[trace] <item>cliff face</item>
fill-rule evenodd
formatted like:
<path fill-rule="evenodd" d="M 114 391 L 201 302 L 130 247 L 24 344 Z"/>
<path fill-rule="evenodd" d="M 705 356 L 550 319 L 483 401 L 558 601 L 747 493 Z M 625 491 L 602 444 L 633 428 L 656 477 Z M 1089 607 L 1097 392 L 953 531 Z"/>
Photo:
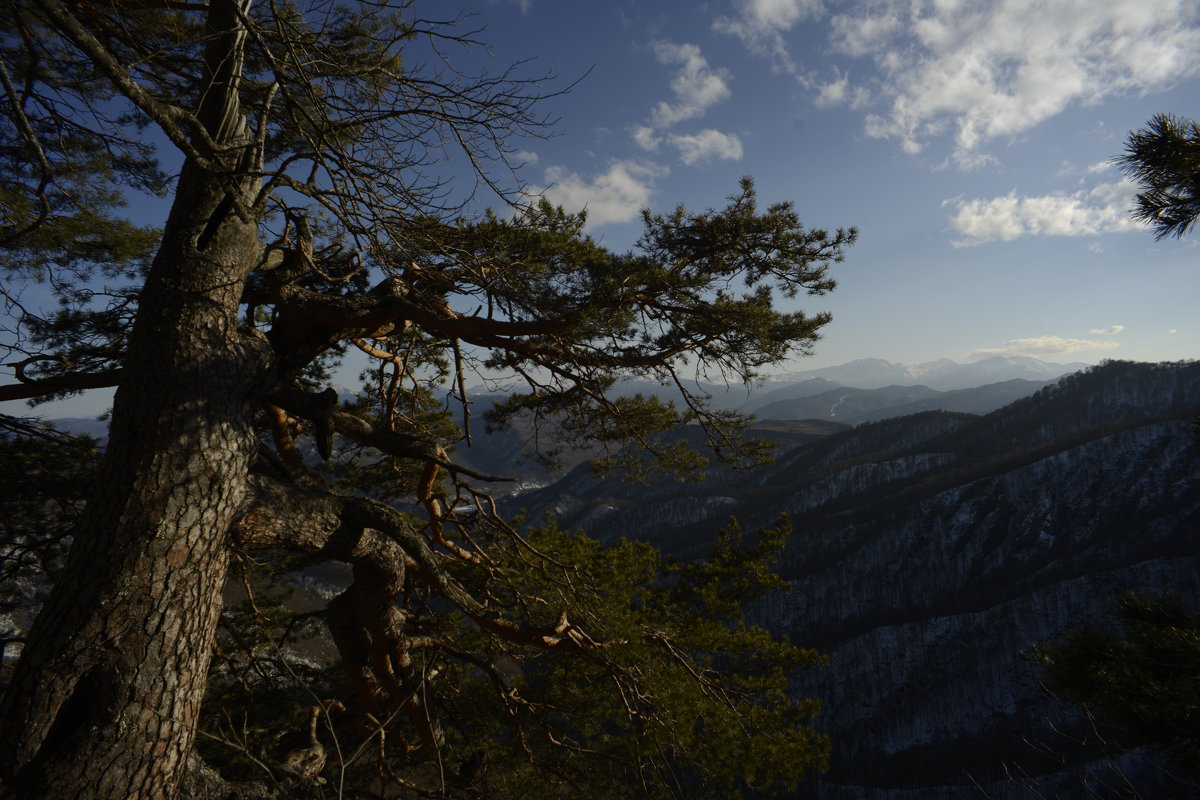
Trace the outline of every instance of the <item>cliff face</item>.
<path fill-rule="evenodd" d="M 781 565 L 794 589 L 764 602 L 757 612 L 760 622 L 830 655 L 830 667 L 796 677 L 795 692 L 824 701 L 821 725 L 835 740 L 832 770 L 803 788 L 801 796 L 827 798 L 947 798 L 1084 796 L 1081 774 L 1102 779 L 1104 749 L 1079 744 L 1088 732 L 1040 689 L 1033 666 L 1021 655 L 1035 643 L 1062 634 L 1074 621 L 1105 614 L 1119 589 L 1174 590 L 1200 602 L 1200 452 L 1188 421 L 1200 411 L 1200 364 L 1153 365 L 1112 363 L 1068 378 L 987 416 L 933 412 L 868 424 L 791 448 L 770 467 L 745 475 L 722 474 L 715 485 L 651 487 L 623 494 L 619 484 L 576 475 L 541 494 L 542 503 L 555 502 L 569 525 L 579 523 L 603 539 L 623 535 L 649 539 L 685 557 L 704 553 L 714 531 L 733 514 L 749 529 L 789 512 L 796 526 Z M 1151 760 L 1134 755 L 1116 764 L 1122 779 L 1142 782 L 1144 796 L 1154 796 L 1161 776 Z"/>

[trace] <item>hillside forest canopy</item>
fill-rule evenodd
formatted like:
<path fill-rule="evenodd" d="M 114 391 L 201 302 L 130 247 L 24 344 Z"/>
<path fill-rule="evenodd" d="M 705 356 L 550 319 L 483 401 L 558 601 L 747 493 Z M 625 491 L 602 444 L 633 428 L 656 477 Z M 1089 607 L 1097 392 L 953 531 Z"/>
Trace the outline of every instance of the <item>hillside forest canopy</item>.
<path fill-rule="evenodd" d="M 482 46 L 469 26 L 425 18 L 415 3 L 248 0 L 14 0 L 5 6 L 0 54 L 0 246 L 4 252 L 5 361 L 15 372 L 0 398 L 38 401 L 115 386 L 107 446 L 94 457 L 24 418 L 3 418 L 5 471 L 17 487 L 5 506 L 5 578 L 42 574 L 51 584 L 10 672 L 0 711 L 0 777 L 4 797 L 91 798 L 398 796 L 770 796 L 824 763 L 829 743 L 809 727 L 816 705 L 788 695 L 788 676 L 819 657 L 746 622 L 744 603 L 783 585 L 771 569 L 789 524 L 744 533 L 731 523 L 706 562 L 675 564 L 641 543 L 603 548 L 583 535 L 501 517 L 490 495 L 498 480 L 457 460 L 483 425 L 533 425 L 547 441 L 592 448 L 612 468 L 699 473 L 705 457 L 660 436 L 683 424 L 703 429 L 706 454 L 740 466 L 765 458 L 737 415 L 709 408 L 696 378 L 743 381 L 812 347 L 828 315 L 779 309 L 779 299 L 832 291 L 829 269 L 855 239 L 854 229 L 806 229 L 786 202 L 760 208 L 748 179 L 717 209 L 644 214 L 644 233 L 630 252 L 610 252 L 584 234 L 585 217 L 525 196 L 510 160 L 519 141 L 553 132 L 540 103 L 562 87 L 519 66 L 496 73 L 477 70 L 470 55 Z M 349 564 L 351 583 L 322 609 L 298 611 L 268 577 L 328 562 Z M 368 362 L 357 398 L 344 402 L 330 386 L 332 372 L 351 351 Z M 681 403 L 612 396 L 613 383 L 636 375 L 673 388 Z M 510 392 L 484 419 L 472 412 L 471 384 L 499 380 Z M 159 196 L 170 210 L 161 226 L 130 217 L 129 194 Z M 341 666 L 325 671 L 288 655 L 330 641 Z M 28 300 L 41 291 L 57 299 L 53 313 Z M 229 583 L 243 586 L 240 606 L 223 602 Z"/>

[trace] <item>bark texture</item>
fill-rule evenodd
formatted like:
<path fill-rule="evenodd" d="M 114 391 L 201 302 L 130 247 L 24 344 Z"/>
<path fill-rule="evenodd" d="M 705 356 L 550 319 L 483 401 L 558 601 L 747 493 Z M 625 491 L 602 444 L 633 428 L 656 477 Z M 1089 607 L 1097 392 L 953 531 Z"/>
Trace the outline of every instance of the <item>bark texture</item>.
<path fill-rule="evenodd" d="M 3 708 L 6 789 L 20 797 L 171 797 L 187 760 L 204 685 L 228 559 L 226 533 L 243 500 L 245 476 L 253 450 L 250 426 L 256 397 L 265 383 L 264 348 L 238 336 L 236 314 L 241 282 L 256 249 L 256 227 L 229 213 L 203 243 L 201 237 L 225 195 L 221 182 L 192 170 L 180 183 L 180 198 L 145 293 L 124 377 L 115 400 L 108 454 L 65 570 L 36 623 Z"/>
<path fill-rule="evenodd" d="M 201 169 L 193 158 L 185 164 L 161 245 L 139 301 L 139 311 L 114 404 L 107 454 L 63 573 L 37 619 L 0 711 L 0 770 L 6 796 L 25 798 L 168 798 L 175 797 L 188 767 L 228 562 L 227 532 L 244 501 L 246 473 L 253 453 L 252 418 L 259 397 L 268 386 L 269 347 L 238 331 L 237 311 L 243 283 L 259 252 L 257 221 L 243 211 L 251 205 L 259 182 L 244 175 L 251 146 L 236 108 L 241 35 L 234 1 L 211 6 L 208 87 L 199 115 L 210 137 L 225 148 L 209 157 L 226 170 Z"/>

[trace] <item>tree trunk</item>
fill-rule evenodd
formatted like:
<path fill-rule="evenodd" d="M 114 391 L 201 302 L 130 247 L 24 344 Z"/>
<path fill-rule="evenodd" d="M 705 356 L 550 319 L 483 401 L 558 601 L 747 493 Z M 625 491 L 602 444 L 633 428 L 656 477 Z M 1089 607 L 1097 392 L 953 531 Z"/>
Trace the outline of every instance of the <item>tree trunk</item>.
<path fill-rule="evenodd" d="M 65 568 L 33 626 L 0 711 L 0 771 L 7 797 L 168 798 L 176 795 L 188 765 L 228 563 L 227 534 L 245 499 L 247 469 L 255 447 L 250 424 L 259 398 L 268 387 L 270 356 L 266 342 L 238 332 L 238 310 L 244 283 L 259 253 L 257 222 L 250 213 L 260 182 L 247 174 L 255 161 L 252 138 L 246 135 L 238 95 L 247 0 L 215 0 L 210 5 L 205 82 L 198 118 L 208 135 L 196 137 L 208 170 L 191 158 L 185 163 L 158 253 L 139 298 L 139 308 L 114 405 L 107 452 Z"/>
<path fill-rule="evenodd" d="M 185 163 L 158 253 L 144 285 L 113 410 L 107 452 L 63 572 L 35 622 L 0 709 L 0 772 L 6 797 L 155 799 L 175 797 L 187 769 L 228 565 L 227 533 L 245 498 L 247 469 L 254 447 L 251 425 L 257 399 L 267 386 L 269 348 L 238 331 L 238 311 L 244 281 L 259 256 L 257 221 L 244 210 L 252 206 L 260 181 L 245 174 L 254 159 L 239 107 L 243 19 L 249 0 L 215 0 L 210 5 L 203 98 L 197 116 L 217 150 L 206 152 L 208 171 L 191 158 Z"/>
<path fill-rule="evenodd" d="M 36 621 L 4 702 L 0 751 L 6 792 L 18 797 L 165 798 L 173 796 L 186 767 L 203 692 L 227 565 L 227 532 L 244 499 L 246 473 L 253 450 L 252 415 L 266 377 L 266 347 L 238 334 L 237 313 L 243 281 L 257 254 L 257 227 L 228 210 L 227 181 L 186 166 L 160 249 L 143 293 L 121 384 L 116 395 L 107 454 L 64 571 Z"/>

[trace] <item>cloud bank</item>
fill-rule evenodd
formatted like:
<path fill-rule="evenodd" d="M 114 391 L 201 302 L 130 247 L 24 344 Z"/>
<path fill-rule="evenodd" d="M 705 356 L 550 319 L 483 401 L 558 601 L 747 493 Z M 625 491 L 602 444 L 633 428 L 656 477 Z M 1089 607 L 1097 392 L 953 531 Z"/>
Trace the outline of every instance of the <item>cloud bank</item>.
<path fill-rule="evenodd" d="M 1050 4 L 1039 0 L 936 0 L 868 0 L 831 19 L 831 41 L 836 52 L 855 58 L 872 58 L 881 76 L 869 86 L 881 109 L 867 116 L 865 130 L 870 137 L 896 139 L 907 153 L 919 153 L 929 139 L 953 134 L 953 158 L 960 167 L 973 167 L 990 160 L 983 148 L 994 139 L 1017 136 L 1073 105 L 1095 103 L 1112 96 L 1162 88 L 1200 69 L 1200 3 L 1171 0 L 1056 0 Z M 820 90 L 825 103 L 852 96 L 841 73 Z M 776 5 L 766 0 L 745 5 Z"/>
<path fill-rule="evenodd" d="M 1088 350 L 1108 350 L 1119 346 L 1116 342 L 1089 340 L 1046 335 L 1037 337 L 1010 340 L 1000 347 L 981 348 L 973 352 L 970 357 L 1003 356 L 1028 356 L 1039 357 L 1049 355 L 1059 355 Z"/>
<path fill-rule="evenodd" d="M 1138 188 L 1128 179 L 1068 194 L 1057 193 L 1040 196 L 1018 196 L 1015 191 L 1000 197 L 970 200 L 954 199 L 942 203 L 956 209 L 949 222 L 953 230 L 963 237 L 952 242 L 958 248 L 996 241 L 1009 241 L 1026 236 L 1088 236 L 1139 229 L 1139 225 L 1129 218 L 1129 210 Z"/>

